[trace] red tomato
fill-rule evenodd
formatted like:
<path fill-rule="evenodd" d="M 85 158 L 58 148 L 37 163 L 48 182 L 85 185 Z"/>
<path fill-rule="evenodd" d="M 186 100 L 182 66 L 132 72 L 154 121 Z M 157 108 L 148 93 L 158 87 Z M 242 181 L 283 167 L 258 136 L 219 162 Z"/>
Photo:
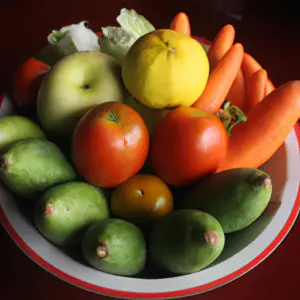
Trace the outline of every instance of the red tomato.
<path fill-rule="evenodd" d="M 111 102 L 107 102 L 94 107 L 85 114 L 79 122 L 74 132 L 72 144 L 72 155 L 74 164 L 79 172 L 85 179 L 89 183 L 99 187 L 114 187 L 125 181 L 137 173 L 142 167 L 147 157 L 149 148 L 149 134 L 146 126 L 140 115 L 130 107 L 121 103 Z"/>
<path fill-rule="evenodd" d="M 44 76 L 51 68 L 50 66 L 46 64 L 41 61 L 34 58 L 29 58 L 26 62 L 21 65 L 16 74 L 14 85 L 13 95 L 15 102 L 19 107 L 24 108 L 28 108 L 35 104 L 39 87 Z"/>
<path fill-rule="evenodd" d="M 161 121 L 158 125 L 154 134 L 151 147 L 150 157 L 153 170 L 164 180 L 168 183 L 175 186 L 187 186 L 203 176 L 207 175 L 216 171 L 220 164 L 227 154 L 229 140 L 227 132 L 223 124 L 215 115 L 208 113 L 196 108 L 181 106 L 168 113 Z"/>

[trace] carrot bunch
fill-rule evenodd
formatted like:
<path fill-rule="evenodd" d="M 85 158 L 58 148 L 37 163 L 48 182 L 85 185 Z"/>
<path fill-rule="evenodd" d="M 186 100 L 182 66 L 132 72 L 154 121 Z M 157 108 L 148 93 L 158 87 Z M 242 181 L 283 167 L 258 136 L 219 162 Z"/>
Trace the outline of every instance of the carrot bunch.
<path fill-rule="evenodd" d="M 245 112 L 251 109 L 273 90 L 276 88 L 268 78 L 267 72 L 260 65 L 252 56 L 244 52 L 243 46 L 239 43 L 234 44 L 235 36 L 235 29 L 230 23 L 221 28 L 207 53 L 210 64 L 211 72 L 205 90 L 192 106 L 214 113 L 218 111 L 226 99 L 233 105 L 237 106 Z M 173 19 L 170 25 L 170 29 L 186 34 L 191 36 L 191 28 L 188 16 L 183 12 L 179 12 Z"/>
<path fill-rule="evenodd" d="M 230 24 L 228 24 L 221 28 L 214 41 L 208 53 L 208 57 L 210 64 L 211 68 L 214 68 L 216 65 L 233 45 L 235 37 L 235 31 L 234 27 Z M 239 68 L 237 72 L 234 72 L 235 78 L 231 85 L 227 88 L 228 92 L 226 96 L 229 101 L 233 104 L 243 109 L 245 101 L 245 84 L 244 77 L 240 68 Z M 228 84 L 232 82 L 230 81 Z"/>
<path fill-rule="evenodd" d="M 219 171 L 241 167 L 248 168 L 255 168 L 259 167 L 272 157 L 283 143 L 293 128 L 300 116 L 300 80 L 288 82 L 280 86 L 273 91 L 247 113 L 247 121 L 239 124 L 231 130 L 231 134 L 228 153 L 226 157 L 221 164 Z"/>
<path fill-rule="evenodd" d="M 222 86 L 223 93 L 219 95 L 219 102 L 221 106 L 225 99 L 226 98 L 233 105 L 237 106 L 245 112 L 249 111 L 253 107 L 272 91 L 274 90 L 274 86 L 268 78 L 267 73 L 252 56 L 240 50 L 235 52 L 235 59 L 232 64 L 228 63 L 228 67 L 222 69 L 223 76 L 221 81 L 219 80 L 219 86 Z M 234 44 L 235 34 L 234 26 L 227 24 L 219 31 L 208 52 L 208 57 L 211 69 L 211 74 L 213 77 L 214 70 L 220 68 L 227 55 L 237 44 Z M 204 102 L 202 94 L 194 104 L 195 107 L 203 108 L 206 107 L 200 104 Z M 242 60 L 240 61 L 240 56 L 242 53 Z M 236 61 L 240 62 L 237 67 Z"/>
<path fill-rule="evenodd" d="M 221 164 L 218 172 L 238 167 L 256 168 L 265 163 L 278 149 L 283 143 L 297 121 L 300 117 L 300 81 L 290 81 L 276 88 L 268 77 L 267 71 L 249 54 L 244 52 L 243 46 L 239 43 L 234 43 L 235 37 L 235 28 L 229 24 L 221 28 L 207 53 L 211 71 L 205 89 L 192 106 L 219 115 L 224 114 L 223 104 L 228 100 L 232 105 L 241 109 L 246 115 L 246 121 L 238 123 L 231 131 L 228 155 Z M 191 31 L 188 17 L 182 13 L 175 17 L 171 24 L 170 28 L 183 33 L 191 35 Z"/>

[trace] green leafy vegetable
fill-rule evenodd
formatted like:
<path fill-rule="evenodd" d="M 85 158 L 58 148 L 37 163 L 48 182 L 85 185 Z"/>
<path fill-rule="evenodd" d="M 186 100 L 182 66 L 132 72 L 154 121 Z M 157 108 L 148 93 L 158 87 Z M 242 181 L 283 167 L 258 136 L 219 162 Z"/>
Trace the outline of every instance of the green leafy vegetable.
<path fill-rule="evenodd" d="M 124 8 L 122 9 L 121 10 L 120 14 L 117 18 L 117 21 L 125 31 L 132 35 L 136 39 L 145 34 L 151 31 L 155 30 L 154 26 L 145 18 L 141 15 L 139 15 L 136 11 L 132 9 L 130 10 Z"/>
<path fill-rule="evenodd" d="M 88 28 L 88 23 L 89 22 L 85 21 L 80 22 L 80 23 L 62 27 L 60 30 L 53 30 L 51 34 L 48 35 L 48 42 L 55 47 L 55 49 L 59 55 L 64 56 L 69 55 L 75 52 L 88 51 L 100 51 L 100 47 L 98 41 L 98 37 L 92 30 Z"/>
<path fill-rule="evenodd" d="M 106 27 L 102 28 L 103 36 L 99 41 L 101 51 L 112 56 L 121 62 L 122 60 L 125 56 L 130 47 L 132 46 L 136 39 L 125 31 L 122 27 L 116 27 L 108 26 L 110 27 Z"/>
<path fill-rule="evenodd" d="M 137 39 L 147 33 L 155 30 L 154 26 L 145 18 L 132 9 L 130 10 L 123 8 L 117 18 L 117 21 L 120 25 L 120 27 L 116 27 L 112 26 L 102 27 L 103 38 L 99 39 L 99 44 L 102 52 L 106 53 L 112 56 L 121 62 L 126 55 L 128 51 Z"/>

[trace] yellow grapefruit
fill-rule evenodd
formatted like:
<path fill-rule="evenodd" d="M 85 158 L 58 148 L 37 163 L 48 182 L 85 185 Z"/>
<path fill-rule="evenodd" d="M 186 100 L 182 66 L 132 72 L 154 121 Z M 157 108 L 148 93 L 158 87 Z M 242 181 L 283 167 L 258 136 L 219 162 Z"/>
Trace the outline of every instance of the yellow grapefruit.
<path fill-rule="evenodd" d="M 209 63 L 206 53 L 201 45 L 194 39 L 184 34 L 168 29 L 162 29 L 148 33 L 137 40 L 132 46 L 125 57 L 122 68 L 122 75 L 124 83 L 129 92 L 142 104 L 148 107 L 158 109 L 174 107 L 180 105 L 190 106 L 194 103 L 204 90 L 209 74 Z"/>

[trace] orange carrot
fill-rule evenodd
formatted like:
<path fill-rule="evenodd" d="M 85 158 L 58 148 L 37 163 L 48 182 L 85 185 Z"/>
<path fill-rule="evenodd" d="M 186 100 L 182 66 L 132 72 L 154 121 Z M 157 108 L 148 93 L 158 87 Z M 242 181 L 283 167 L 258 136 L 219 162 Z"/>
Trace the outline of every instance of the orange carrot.
<path fill-rule="evenodd" d="M 258 168 L 268 160 L 279 148 L 283 143 L 287 137 L 300 116 L 300 80 L 296 81 L 291 81 L 282 85 L 269 94 L 264 100 L 257 104 L 253 109 L 249 111 L 246 122 L 239 124 L 232 129 L 229 146 L 228 155 L 221 164 L 218 172 L 229 169 L 237 168 L 241 167 L 246 168 Z"/>
<path fill-rule="evenodd" d="M 187 15 L 183 12 L 180 12 L 174 17 L 171 23 L 169 28 L 175 31 L 183 33 L 189 36 L 191 36 L 191 29 L 189 19 Z"/>
<path fill-rule="evenodd" d="M 247 53 L 244 53 L 244 56 L 242 64 L 242 69 L 246 83 L 250 81 L 253 74 L 262 69 L 262 67 L 252 56 Z"/>
<path fill-rule="evenodd" d="M 245 52 L 242 65 L 242 69 L 246 83 L 249 82 L 250 79 L 253 74 L 257 71 L 261 69 L 262 69 L 262 67 L 250 54 L 246 53 Z M 267 95 L 275 89 L 275 88 L 272 82 L 268 79 L 267 79 L 265 91 L 265 96 Z"/>
<path fill-rule="evenodd" d="M 255 107 L 258 103 L 262 101 L 265 96 L 265 90 L 267 79 L 267 74 L 266 70 L 262 69 L 261 69 L 257 71 L 251 76 L 249 83 L 248 81 L 247 86 L 247 108 L 246 110 L 248 111 Z"/>
<path fill-rule="evenodd" d="M 219 110 L 225 100 L 225 99 L 232 84 L 235 79 L 239 69 L 240 69 L 243 58 L 244 51 L 243 46 L 239 43 L 234 44 L 212 70 L 209 76 L 206 86 L 204 90 L 200 96 L 192 106 L 203 110 L 208 112 L 215 113 Z"/>
<path fill-rule="evenodd" d="M 266 96 L 272 92 L 274 89 L 275 91 L 275 87 L 274 85 L 270 80 L 268 77 L 267 80 L 265 87 L 265 96 Z"/>
<path fill-rule="evenodd" d="M 221 29 L 218 33 L 208 52 L 208 58 L 212 69 L 217 63 L 226 53 L 232 46 L 234 41 L 235 35 L 235 28 L 230 24 L 228 24 L 221 28 Z M 232 105 L 238 106 L 242 111 L 244 108 L 246 94 L 245 89 L 245 82 L 243 74 L 241 70 L 239 70 L 235 79 L 230 89 L 226 98 L 230 101 Z"/>
<path fill-rule="evenodd" d="M 240 68 L 235 79 L 230 89 L 226 98 L 230 101 L 231 105 L 233 105 L 238 107 L 243 111 L 245 110 L 246 106 L 246 85 L 243 73 Z"/>
<path fill-rule="evenodd" d="M 215 66 L 218 62 L 226 53 L 232 46 L 234 41 L 235 35 L 235 31 L 234 27 L 230 24 L 228 24 L 221 28 L 221 29 L 216 36 L 216 37 L 211 46 L 207 54 L 210 64 L 211 69 L 215 67 Z"/>

